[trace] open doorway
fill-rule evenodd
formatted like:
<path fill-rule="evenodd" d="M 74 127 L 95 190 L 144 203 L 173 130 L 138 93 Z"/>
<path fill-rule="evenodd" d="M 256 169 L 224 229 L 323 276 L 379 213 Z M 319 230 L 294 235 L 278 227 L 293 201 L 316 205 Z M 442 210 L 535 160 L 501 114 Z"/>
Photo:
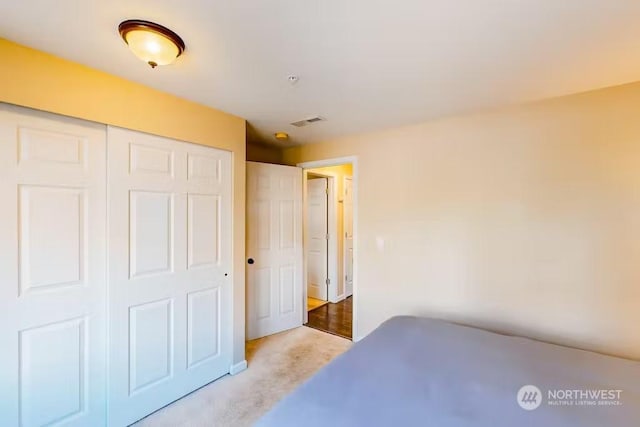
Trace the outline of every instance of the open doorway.
<path fill-rule="evenodd" d="M 350 339 L 354 338 L 353 318 L 354 226 L 353 222 L 354 192 L 354 168 L 352 162 L 343 162 L 328 164 L 303 164 L 304 174 L 304 219 L 305 301 L 307 309 L 305 317 L 305 325 Z"/>

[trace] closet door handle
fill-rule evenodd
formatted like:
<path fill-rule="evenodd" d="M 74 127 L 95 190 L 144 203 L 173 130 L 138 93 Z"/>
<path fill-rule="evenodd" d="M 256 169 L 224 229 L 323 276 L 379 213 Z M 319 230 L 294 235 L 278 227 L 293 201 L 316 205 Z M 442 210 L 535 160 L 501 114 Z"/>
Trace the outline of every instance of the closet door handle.
<path fill-rule="evenodd" d="M 247 262 L 248 262 L 249 265 L 254 264 L 254 260 L 253 258 L 249 258 Z"/>

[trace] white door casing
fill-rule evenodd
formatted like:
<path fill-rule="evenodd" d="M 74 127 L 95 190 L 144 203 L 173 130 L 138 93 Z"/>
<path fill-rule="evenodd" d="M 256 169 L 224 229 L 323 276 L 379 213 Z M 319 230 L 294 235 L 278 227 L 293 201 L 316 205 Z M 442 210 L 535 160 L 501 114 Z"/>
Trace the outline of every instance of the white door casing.
<path fill-rule="evenodd" d="M 0 195 L 3 205 L 0 211 L 0 417 L 3 425 L 38 426 L 51 424 L 69 426 L 103 425 L 105 413 L 105 226 L 105 197 L 106 134 L 104 126 L 0 104 Z"/>
<path fill-rule="evenodd" d="M 231 220 L 231 153 L 224 151 L 117 128 L 108 127 L 109 217 L 109 310 L 110 318 L 109 345 L 110 380 L 109 395 L 109 425 L 119 426 L 127 425 L 229 372 L 231 364 L 231 305 L 232 297 Z"/>
<path fill-rule="evenodd" d="M 307 180 L 307 234 L 308 240 L 306 246 L 307 268 L 307 286 L 308 296 L 314 298 L 324 300 L 328 299 L 328 207 L 328 182 L 327 178 L 313 178 Z"/>
<path fill-rule="evenodd" d="M 258 338 L 302 325 L 303 312 L 302 295 L 303 246 L 302 241 L 302 168 L 253 162 L 247 162 L 247 290 L 248 306 L 247 319 L 248 339 Z"/>
<path fill-rule="evenodd" d="M 358 250 L 358 195 L 358 182 L 357 178 L 359 169 L 357 156 L 347 156 L 343 157 L 298 163 L 297 166 L 305 170 L 331 166 L 335 166 L 352 163 L 353 173 L 351 181 L 351 200 L 352 204 L 351 208 L 352 216 L 352 233 L 353 237 L 352 242 L 353 250 L 352 273 L 353 309 L 352 320 L 353 318 L 353 341 L 356 342 L 363 338 L 359 331 L 358 311 L 358 279 L 359 281 L 357 256 Z M 333 222 L 330 214 L 330 223 Z M 330 193 L 330 200 L 333 198 Z M 331 184 L 330 187 L 330 192 L 331 194 Z"/>
<path fill-rule="evenodd" d="M 344 177 L 343 217 L 344 237 L 344 242 L 343 249 L 344 253 L 345 297 L 351 296 L 353 293 L 353 231 L 353 184 L 352 177 Z"/>

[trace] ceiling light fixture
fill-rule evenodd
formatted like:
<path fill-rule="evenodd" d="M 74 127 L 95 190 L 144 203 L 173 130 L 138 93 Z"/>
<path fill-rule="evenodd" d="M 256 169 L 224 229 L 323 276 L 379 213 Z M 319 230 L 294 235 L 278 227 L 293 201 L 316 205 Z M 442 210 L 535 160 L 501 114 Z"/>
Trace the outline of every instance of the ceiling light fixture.
<path fill-rule="evenodd" d="M 172 63 L 185 51 L 185 43 L 176 33 L 165 27 L 152 22 L 141 20 L 126 20 L 119 24 L 118 30 L 121 36 L 135 55 L 142 60 L 146 62 L 153 68 L 159 65 L 167 65 Z"/>
<path fill-rule="evenodd" d="M 284 141 L 288 140 L 289 136 L 286 132 L 276 132 L 274 135 L 275 138 L 280 141 Z"/>

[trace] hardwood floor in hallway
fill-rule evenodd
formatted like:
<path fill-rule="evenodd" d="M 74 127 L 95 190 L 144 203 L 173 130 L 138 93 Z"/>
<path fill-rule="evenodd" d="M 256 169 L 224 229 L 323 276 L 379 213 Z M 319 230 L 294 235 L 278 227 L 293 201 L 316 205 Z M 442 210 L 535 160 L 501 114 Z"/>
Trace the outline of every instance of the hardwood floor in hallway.
<path fill-rule="evenodd" d="M 316 298 L 308 297 L 307 300 L 307 312 L 309 312 L 324 305 L 328 304 L 328 301 L 324 301 Z"/>
<path fill-rule="evenodd" d="M 308 313 L 308 322 L 304 325 L 306 326 L 346 338 L 352 339 L 352 307 L 353 297 L 349 297 L 338 303 L 329 303 L 313 310 Z"/>

